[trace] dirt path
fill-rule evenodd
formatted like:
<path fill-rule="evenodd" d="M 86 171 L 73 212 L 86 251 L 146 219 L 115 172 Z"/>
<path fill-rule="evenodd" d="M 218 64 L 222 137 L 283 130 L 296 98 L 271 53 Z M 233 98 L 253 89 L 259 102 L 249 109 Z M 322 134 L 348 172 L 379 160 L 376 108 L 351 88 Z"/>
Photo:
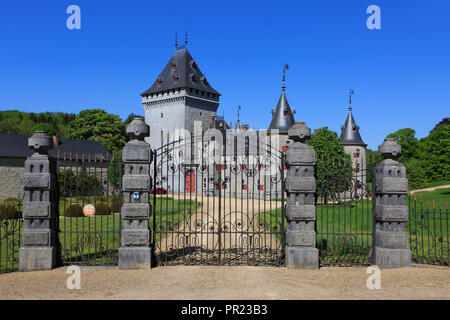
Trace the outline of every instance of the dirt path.
<path fill-rule="evenodd" d="M 427 191 L 433 191 L 439 189 L 443 189 L 450 188 L 450 185 L 444 185 L 442 186 L 433 187 L 422 189 L 421 189 L 410 191 L 410 193 L 420 192 Z"/>
<path fill-rule="evenodd" d="M 319 270 L 293 270 L 285 268 L 265 267 L 180 267 L 162 267 L 149 270 L 118 270 L 114 268 L 95 270 L 95 268 L 81 269 L 81 290 L 70 290 L 66 288 L 67 275 L 65 268 L 48 271 L 4 274 L 0 276 L 0 299 L 157 299 L 161 300 L 182 299 L 344 299 L 450 299 L 450 267 L 415 267 L 400 269 L 387 269 L 381 271 L 381 290 L 369 290 L 366 285 L 368 275 L 365 268 L 323 268 Z"/>

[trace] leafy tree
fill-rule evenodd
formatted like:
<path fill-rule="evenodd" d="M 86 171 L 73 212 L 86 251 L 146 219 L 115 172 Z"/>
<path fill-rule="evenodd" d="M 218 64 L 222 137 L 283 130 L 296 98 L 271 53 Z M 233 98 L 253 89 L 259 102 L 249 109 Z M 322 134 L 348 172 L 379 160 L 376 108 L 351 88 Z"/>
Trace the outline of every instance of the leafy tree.
<path fill-rule="evenodd" d="M 53 124 L 42 122 L 37 124 L 32 127 L 29 133 L 29 135 L 32 135 L 35 131 L 39 130 L 44 131 L 50 136 L 56 136 L 58 132 L 58 131 Z"/>
<path fill-rule="evenodd" d="M 110 114 L 103 110 L 99 109 L 82 110 L 77 116 L 75 120 L 71 121 L 68 125 L 68 134 L 71 138 L 76 139 L 98 141 L 108 150 L 112 152 L 117 150 L 121 150 L 127 141 L 125 129 L 126 128 L 120 117 L 116 115 Z"/>
<path fill-rule="evenodd" d="M 313 147 L 316 153 L 317 159 L 316 169 L 317 189 L 318 195 L 324 197 L 325 201 L 328 197 L 333 196 L 337 193 L 350 189 L 352 172 L 351 170 L 350 157 L 344 151 L 343 145 L 337 133 L 328 129 L 328 127 L 324 127 L 315 131 L 311 138 L 307 142 L 307 144 Z"/>
<path fill-rule="evenodd" d="M 397 143 L 401 145 L 402 151 L 398 161 L 403 163 L 410 159 L 414 158 L 416 159 L 420 158 L 420 147 L 419 140 L 415 137 L 416 131 L 410 128 L 405 128 L 397 131 L 388 135 L 387 138 L 393 138 Z"/>
<path fill-rule="evenodd" d="M 429 136 L 420 141 L 423 145 L 422 164 L 428 179 L 437 181 L 442 180 L 450 180 L 450 126 L 448 123 L 437 126 L 429 135 Z"/>

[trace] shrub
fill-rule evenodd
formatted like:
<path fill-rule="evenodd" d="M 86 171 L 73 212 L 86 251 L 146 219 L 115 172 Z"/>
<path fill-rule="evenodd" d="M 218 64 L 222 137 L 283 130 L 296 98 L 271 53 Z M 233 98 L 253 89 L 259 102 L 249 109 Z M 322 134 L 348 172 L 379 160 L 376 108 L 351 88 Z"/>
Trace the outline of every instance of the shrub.
<path fill-rule="evenodd" d="M 115 198 L 114 197 L 111 201 L 111 209 L 113 213 L 115 213 L 120 212 L 121 206 L 122 203 L 123 205 L 123 199 Z"/>
<path fill-rule="evenodd" d="M 78 204 L 73 204 L 67 208 L 65 212 L 65 217 L 84 217 L 82 205 Z"/>
<path fill-rule="evenodd" d="M 4 205 L 0 205 L 0 219 L 17 219 L 21 217 L 20 213 L 14 206 L 8 205 L 9 206 Z"/>
<path fill-rule="evenodd" d="M 111 208 L 107 205 L 109 204 L 104 203 L 100 203 L 95 206 L 95 215 L 107 215 L 111 214 Z"/>

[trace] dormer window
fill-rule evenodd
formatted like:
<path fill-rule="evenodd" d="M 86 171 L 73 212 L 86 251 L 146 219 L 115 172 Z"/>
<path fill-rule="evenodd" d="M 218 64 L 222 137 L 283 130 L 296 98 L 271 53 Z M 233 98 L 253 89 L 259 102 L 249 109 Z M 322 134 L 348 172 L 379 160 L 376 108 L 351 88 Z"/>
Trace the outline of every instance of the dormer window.
<path fill-rule="evenodd" d="M 176 66 L 175 62 L 172 61 L 171 64 L 171 69 L 174 70 L 175 70 Z"/>
<path fill-rule="evenodd" d="M 283 111 L 283 116 L 288 116 L 288 111 L 286 110 Z"/>
<path fill-rule="evenodd" d="M 192 82 L 196 82 L 197 80 L 194 73 L 190 74 L 189 76 Z"/>
<path fill-rule="evenodd" d="M 208 84 L 208 83 L 205 77 L 203 77 L 205 76 L 201 77 L 200 82 L 201 80 L 202 85 L 207 86 Z"/>
<path fill-rule="evenodd" d="M 173 82 L 176 83 L 178 83 L 176 82 L 180 79 L 179 78 L 175 73 L 173 76 Z"/>
<path fill-rule="evenodd" d="M 162 80 L 163 79 L 159 78 L 157 80 L 157 85 L 160 86 L 162 85 Z"/>
<path fill-rule="evenodd" d="M 190 63 L 191 68 L 193 69 L 197 69 L 197 66 L 194 60 L 191 60 Z"/>

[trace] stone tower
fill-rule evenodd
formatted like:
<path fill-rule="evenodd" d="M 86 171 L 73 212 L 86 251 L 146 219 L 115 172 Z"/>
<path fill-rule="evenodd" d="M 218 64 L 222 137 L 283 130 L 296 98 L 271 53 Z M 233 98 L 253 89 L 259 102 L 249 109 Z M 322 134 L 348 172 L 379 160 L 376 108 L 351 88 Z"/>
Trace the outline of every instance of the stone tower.
<path fill-rule="evenodd" d="M 150 137 L 145 140 L 154 148 L 158 148 L 163 144 L 167 143 L 167 135 L 172 133 L 175 129 L 186 129 L 193 132 L 194 121 L 202 121 L 205 128 L 213 115 L 215 119 L 219 103 L 220 93 L 213 89 L 201 71 L 189 52 L 186 46 L 181 46 L 176 48 L 175 52 L 161 73 L 150 88 L 141 94 L 142 98 L 142 103 L 145 110 L 145 121 L 150 127 Z"/>
<path fill-rule="evenodd" d="M 351 97 L 353 90 L 351 90 L 349 104 L 349 110 L 347 118 L 344 125 L 341 128 L 341 133 L 340 138 L 344 146 L 345 153 L 349 154 L 351 158 L 351 163 L 355 177 L 359 180 L 365 185 L 366 181 L 366 174 L 362 171 L 366 169 L 366 145 L 363 141 L 360 135 L 359 130 L 359 126 L 357 126 L 352 114 Z"/>
<path fill-rule="evenodd" d="M 272 119 L 268 129 L 269 136 L 273 130 L 277 129 L 279 133 L 279 145 L 282 147 L 283 151 L 286 151 L 286 140 L 289 139 L 288 135 L 288 131 L 295 123 L 294 115 L 296 110 L 290 107 L 286 97 L 285 88 L 286 88 L 285 81 L 285 68 L 283 71 L 282 90 L 277 106 L 271 110 L 272 115 Z"/>

